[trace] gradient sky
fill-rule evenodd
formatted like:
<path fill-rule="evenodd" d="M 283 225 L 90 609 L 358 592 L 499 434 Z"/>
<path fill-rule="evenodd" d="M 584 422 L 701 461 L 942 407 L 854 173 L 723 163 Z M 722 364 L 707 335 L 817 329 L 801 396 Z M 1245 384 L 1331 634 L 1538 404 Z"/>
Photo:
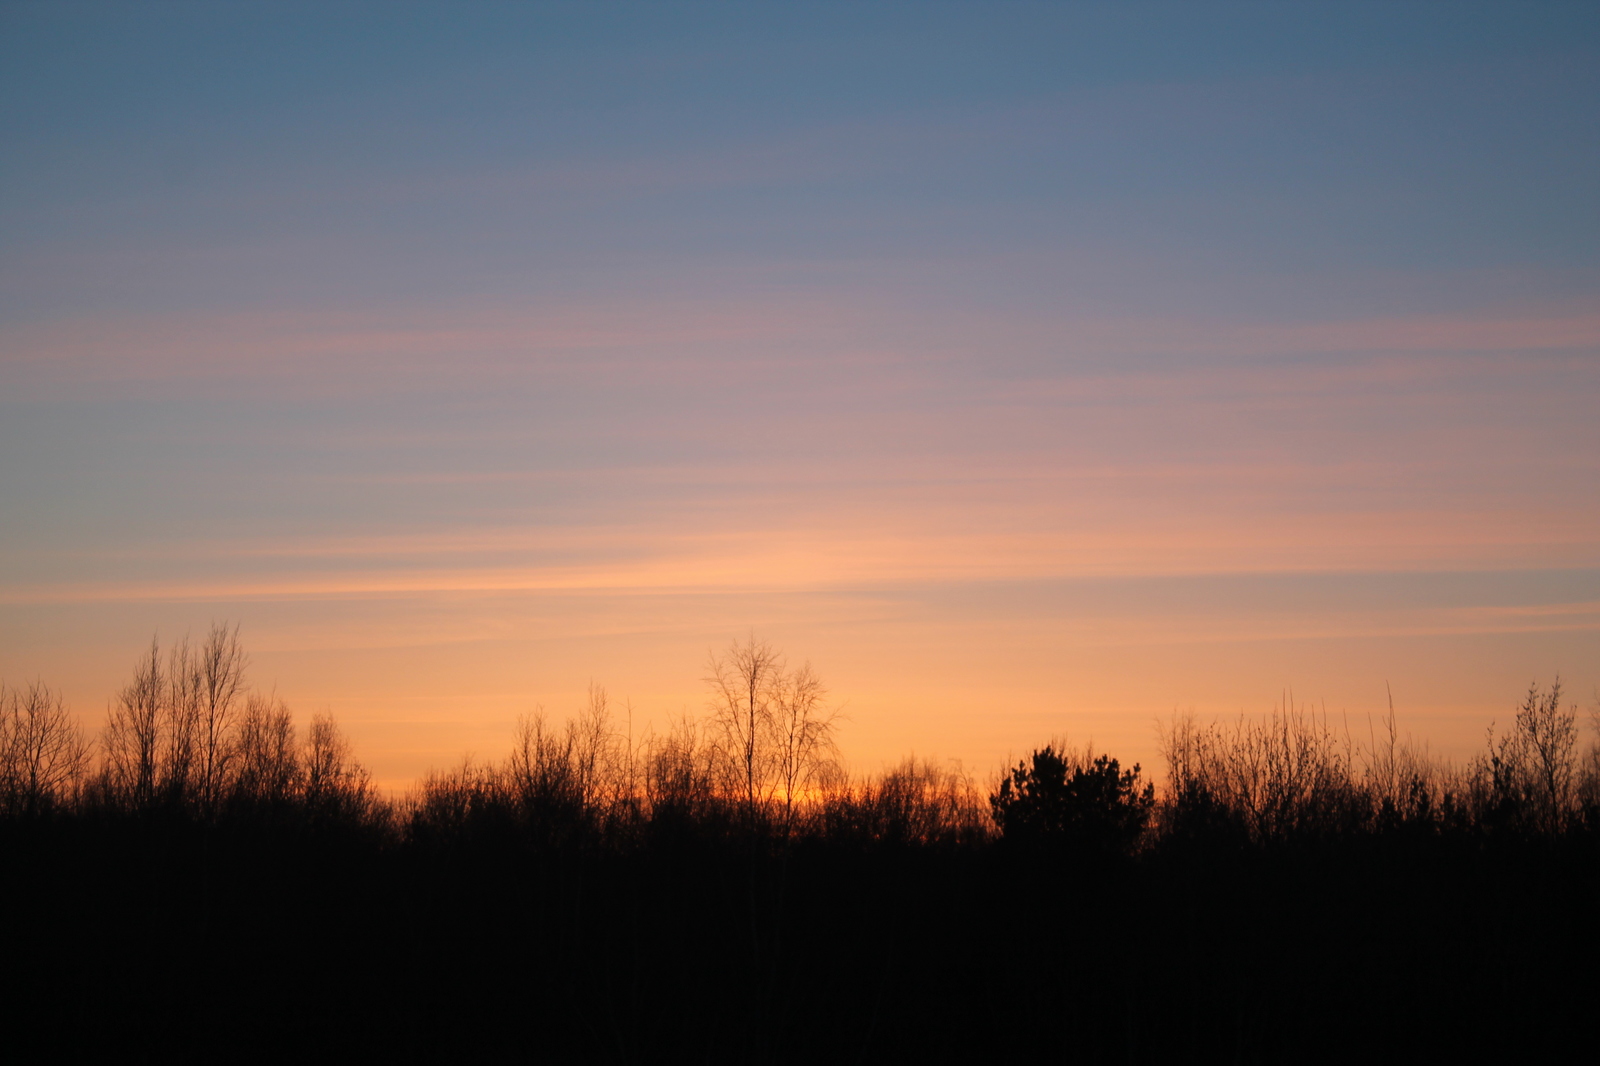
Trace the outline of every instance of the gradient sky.
<path fill-rule="evenodd" d="M 238 621 L 255 675 L 303 713 L 333 709 L 384 783 L 506 747 L 519 712 L 572 710 L 591 679 L 633 704 L 638 727 L 701 704 L 706 651 L 752 631 L 815 666 L 850 717 L 843 743 L 858 770 L 910 753 L 961 758 L 978 771 L 1060 732 L 1151 763 L 1155 722 L 1176 710 L 1266 712 L 1286 689 L 1363 730 L 1392 690 L 1403 724 L 1459 759 L 1532 683 L 1560 675 L 1591 706 L 1600 678 L 1600 13 L 1594 4 L 306 4 L 0 4 L 0 570 L 0 678 L 56 683 L 94 726 L 145 642 Z"/>

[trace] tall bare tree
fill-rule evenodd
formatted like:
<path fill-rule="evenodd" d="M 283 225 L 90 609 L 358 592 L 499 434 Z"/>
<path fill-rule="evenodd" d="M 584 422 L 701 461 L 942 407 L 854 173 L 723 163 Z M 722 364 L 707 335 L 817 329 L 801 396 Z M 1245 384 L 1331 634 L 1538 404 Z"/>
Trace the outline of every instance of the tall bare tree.
<path fill-rule="evenodd" d="M 770 736 L 773 726 L 772 692 L 784 670 L 783 657 L 769 645 L 752 637 L 743 642 L 735 641 L 724 655 L 711 654 L 708 664 L 710 672 L 705 680 L 712 692 L 711 715 L 720 740 L 731 790 L 753 808 L 770 796 L 771 758 Z"/>
<path fill-rule="evenodd" d="M 104 758 L 103 779 L 107 791 L 115 802 L 139 808 L 148 807 L 155 799 L 167 684 L 161 661 L 159 643 L 153 638 L 149 650 L 136 665 L 133 679 L 123 688 L 110 708 L 103 738 Z"/>
<path fill-rule="evenodd" d="M 818 775 L 836 763 L 837 751 L 833 736 L 838 711 L 825 709 L 826 690 L 808 662 L 778 678 L 774 685 L 771 703 L 772 736 L 775 752 L 776 776 L 786 814 L 792 816 L 795 800 L 817 783 Z"/>
<path fill-rule="evenodd" d="M 568 725 L 569 747 L 578 794 L 585 807 L 605 806 L 616 799 L 619 775 L 617 739 L 611 728 L 609 699 L 605 687 L 590 682 L 586 705 Z"/>
<path fill-rule="evenodd" d="M 157 769 L 158 790 L 163 801 L 176 807 L 194 799 L 200 733 L 202 681 L 198 658 L 185 637 L 172 647 L 168 659 L 162 714 L 160 757 Z"/>
<path fill-rule="evenodd" d="M 196 652 L 191 671 L 195 712 L 196 781 L 201 801 L 207 810 L 214 810 L 222 795 L 230 762 L 233 757 L 231 734 L 245 690 L 245 672 L 249 659 L 238 640 L 238 627 L 220 623 L 212 626 L 204 643 Z"/>
<path fill-rule="evenodd" d="M 765 642 L 752 638 L 734 642 L 725 654 L 710 656 L 707 684 L 711 692 L 712 724 L 718 739 L 730 791 L 752 808 L 771 802 L 780 792 L 786 811 L 834 755 L 833 733 L 836 714 L 823 708 L 826 691 L 808 663 L 790 671 L 783 656 Z"/>

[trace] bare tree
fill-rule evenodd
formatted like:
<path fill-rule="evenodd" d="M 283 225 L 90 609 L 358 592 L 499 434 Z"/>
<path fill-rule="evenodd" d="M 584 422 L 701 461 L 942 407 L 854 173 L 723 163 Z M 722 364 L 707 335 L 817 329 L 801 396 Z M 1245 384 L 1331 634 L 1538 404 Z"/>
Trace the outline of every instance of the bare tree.
<path fill-rule="evenodd" d="M 207 810 L 214 810 L 221 797 L 232 753 L 230 749 L 231 731 L 245 687 L 245 674 L 248 658 L 239 641 L 237 627 L 223 623 L 212 626 L 206 640 L 196 654 L 191 673 L 193 680 L 193 701 L 196 713 L 197 782 L 201 801 Z"/>
<path fill-rule="evenodd" d="M 1590 711 L 1589 722 L 1595 734 L 1582 755 L 1576 789 L 1579 804 L 1591 825 L 1600 828 L 1600 691 L 1596 691 L 1596 706 Z"/>
<path fill-rule="evenodd" d="M 541 710 L 519 722 L 517 744 L 503 770 L 504 778 L 524 817 L 545 821 L 548 829 L 560 821 L 571 827 L 606 817 L 626 798 L 627 772 L 618 737 L 611 729 L 609 701 L 605 688 L 591 683 L 585 707 L 559 731 L 551 728 Z"/>
<path fill-rule="evenodd" d="M 185 637 L 172 647 L 168 659 L 165 695 L 162 707 L 163 716 L 157 789 L 163 801 L 170 806 L 181 806 L 193 799 L 199 743 L 202 681 L 198 658 Z"/>
<path fill-rule="evenodd" d="M 123 688 L 108 713 L 108 721 L 103 736 L 104 759 L 103 782 L 115 802 L 137 808 L 148 807 L 155 798 L 167 680 L 161 666 L 159 643 L 153 638 L 148 653 L 137 662 L 133 680 Z"/>
<path fill-rule="evenodd" d="M 850 782 L 837 768 L 827 768 L 821 776 L 822 794 L 813 822 L 818 832 L 840 839 L 853 838 L 891 844 L 977 842 L 992 837 L 994 826 L 983 795 L 959 763 L 943 764 L 911 756 L 879 775 L 857 783 Z"/>
<path fill-rule="evenodd" d="M 330 821 L 362 822 L 373 813 L 377 805 L 377 797 L 372 788 L 368 770 L 352 759 L 350 745 L 329 713 L 315 715 L 309 730 L 304 759 L 304 800 L 314 816 Z"/>
<path fill-rule="evenodd" d="M 1447 771 L 1434 762 L 1425 743 L 1414 742 L 1409 732 L 1402 738 L 1391 692 L 1388 697 L 1387 712 L 1380 718 L 1384 731 L 1378 735 L 1369 716 L 1369 742 L 1362 755 L 1365 767 L 1362 783 L 1374 814 L 1384 823 L 1389 825 L 1410 820 L 1427 820 L 1435 814 L 1446 790 L 1442 785 Z"/>
<path fill-rule="evenodd" d="M 752 636 L 744 642 L 735 641 L 724 655 L 711 655 L 706 682 L 711 691 L 711 718 L 730 791 L 752 809 L 770 803 L 780 791 L 786 812 L 835 755 L 833 734 L 837 713 L 824 710 L 825 689 L 808 662 L 790 672 L 782 654 Z"/>
<path fill-rule="evenodd" d="M 783 658 L 769 645 L 752 637 L 744 642 L 734 641 L 726 654 L 709 656 L 710 675 L 704 680 L 712 691 L 712 719 L 720 739 L 731 790 L 752 809 L 769 797 L 771 753 L 768 739 L 773 727 L 772 691 L 783 672 Z"/>
<path fill-rule="evenodd" d="M 606 806 L 617 798 L 618 768 L 617 738 L 611 729 L 609 700 L 605 688 L 590 682 L 586 705 L 568 725 L 569 747 L 575 781 L 580 801 L 587 808 Z"/>
<path fill-rule="evenodd" d="M 1545 831 L 1561 830 L 1571 809 L 1574 792 L 1578 732 L 1576 704 L 1564 709 L 1561 704 L 1561 683 L 1558 677 L 1545 693 L 1535 682 L 1517 709 L 1511 730 L 1497 740 L 1491 725 L 1487 757 L 1477 763 L 1492 809 L 1501 815 L 1524 818 Z"/>
<path fill-rule="evenodd" d="M 644 755 L 644 792 L 651 816 L 655 821 L 692 819 L 708 813 L 715 803 L 719 760 L 717 749 L 703 737 L 701 723 L 686 714 L 674 720 L 665 735 L 651 738 Z"/>
<path fill-rule="evenodd" d="M 244 671 L 248 660 L 238 640 L 237 629 L 224 623 L 213 626 L 204 642 L 196 648 L 185 638 L 172 647 L 163 664 L 159 641 L 155 639 L 137 665 L 133 680 L 123 689 L 110 711 L 104 736 L 105 758 L 103 784 L 120 802 L 143 808 L 158 801 L 177 806 L 198 802 L 202 810 L 213 813 L 226 785 L 234 722 L 245 691 Z"/>
<path fill-rule="evenodd" d="M 1542 699 L 1536 684 L 1532 686 L 1517 714 L 1517 729 L 1525 737 L 1538 783 L 1547 824 L 1555 829 L 1570 805 L 1574 773 L 1574 752 L 1578 738 L 1577 705 L 1563 708 L 1561 704 L 1561 683 L 1558 676 Z"/>
<path fill-rule="evenodd" d="M 248 804 L 280 804 L 290 799 L 299 792 L 301 771 L 294 726 L 289 710 L 280 699 L 251 694 L 238 720 L 231 767 L 232 792 L 237 799 Z"/>
<path fill-rule="evenodd" d="M 1241 716 L 1236 723 L 1199 725 L 1192 716 L 1174 718 L 1160 740 L 1169 767 L 1167 816 L 1173 825 L 1218 818 L 1218 825 L 1235 822 L 1257 840 L 1281 839 L 1309 832 L 1325 832 L 1364 823 L 1371 813 L 1373 788 L 1394 767 L 1411 765 L 1411 757 L 1396 736 L 1394 746 L 1366 754 L 1370 773 L 1364 788 L 1354 772 L 1360 751 L 1348 730 L 1330 727 L 1326 715 L 1296 705 L 1287 693 L 1282 704 L 1259 720 Z"/>
<path fill-rule="evenodd" d="M 786 820 L 792 819 L 795 799 L 816 784 L 819 774 L 836 762 L 837 751 L 833 735 L 838 712 L 824 708 L 826 689 L 807 662 L 795 671 L 779 675 L 772 686 L 771 717 L 778 785 L 782 792 Z"/>
<path fill-rule="evenodd" d="M 542 707 L 532 715 L 519 719 L 516 745 L 508 762 L 507 773 L 512 792 L 526 814 L 576 804 L 578 800 L 572 769 L 572 736 L 570 731 L 560 737 L 548 726 Z"/>
<path fill-rule="evenodd" d="M 0 688 L 0 811 L 12 816 L 40 814 L 73 797 L 88 765 L 88 751 L 77 722 L 58 693 L 37 680 L 24 690 Z"/>

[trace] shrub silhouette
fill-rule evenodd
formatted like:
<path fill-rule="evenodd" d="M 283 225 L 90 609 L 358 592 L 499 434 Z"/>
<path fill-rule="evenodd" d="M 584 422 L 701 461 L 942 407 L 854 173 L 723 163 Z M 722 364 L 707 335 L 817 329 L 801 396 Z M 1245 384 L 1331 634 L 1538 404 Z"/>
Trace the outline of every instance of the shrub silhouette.
<path fill-rule="evenodd" d="M 875 778 L 853 782 L 840 773 L 824 785 L 810 831 L 824 839 L 860 846 L 885 845 L 981 846 L 993 833 L 983 809 L 983 796 L 959 765 L 949 766 L 911 756 Z"/>
<path fill-rule="evenodd" d="M 1153 784 L 1141 784 L 1139 764 L 1124 772 L 1116 759 L 1103 754 L 1090 762 L 1060 754 L 1049 744 L 1010 771 L 990 800 L 994 820 L 1004 839 L 1028 845 L 1060 847 L 1099 854 L 1127 854 L 1137 844 L 1149 820 L 1155 801 Z"/>
<path fill-rule="evenodd" d="M 1510 732 L 1497 738 L 1491 725 L 1487 753 L 1476 762 L 1483 804 L 1482 821 L 1502 828 L 1512 826 L 1524 832 L 1559 833 L 1575 818 L 1574 801 L 1585 790 L 1584 768 L 1577 758 L 1578 726 L 1576 705 L 1563 707 L 1561 682 L 1558 676 L 1546 692 L 1533 683 L 1515 714 Z"/>

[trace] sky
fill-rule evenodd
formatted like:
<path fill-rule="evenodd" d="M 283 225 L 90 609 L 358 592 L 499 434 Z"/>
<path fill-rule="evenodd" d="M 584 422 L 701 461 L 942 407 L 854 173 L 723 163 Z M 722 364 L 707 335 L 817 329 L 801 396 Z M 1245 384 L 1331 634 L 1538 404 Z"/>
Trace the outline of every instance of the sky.
<path fill-rule="evenodd" d="M 397 789 L 430 768 L 504 753 L 519 714 L 569 714 L 598 682 L 639 733 L 704 707 L 707 655 L 753 634 L 816 668 L 844 716 L 844 753 L 864 773 L 914 752 L 986 772 L 1058 734 L 1155 766 L 1157 724 L 1177 712 L 1232 719 L 1293 700 L 1361 733 L 1388 706 L 1441 757 L 1467 758 L 1531 685 L 1561 676 L 1573 701 L 1595 707 L 1600 687 L 1600 7 L 1555 3 L 383 4 L 0 2 L 0 550 L 0 680 L 56 685 L 92 730 L 145 646 L 237 622 L 256 680 L 302 713 L 333 711 L 380 782 Z"/>

